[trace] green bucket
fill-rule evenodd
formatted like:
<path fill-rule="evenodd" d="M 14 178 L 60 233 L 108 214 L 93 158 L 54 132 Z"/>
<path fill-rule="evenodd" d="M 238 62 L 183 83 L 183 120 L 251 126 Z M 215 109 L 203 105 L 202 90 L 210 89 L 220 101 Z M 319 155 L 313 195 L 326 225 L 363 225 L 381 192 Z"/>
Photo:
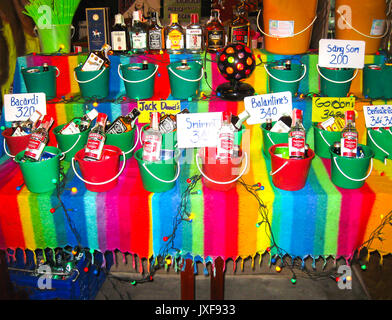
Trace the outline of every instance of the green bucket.
<path fill-rule="evenodd" d="M 39 39 L 41 51 L 41 53 L 46 54 L 50 54 L 58 52 L 61 47 L 61 53 L 70 53 L 71 45 L 71 38 L 73 37 L 75 29 L 71 24 L 67 24 L 65 25 L 51 25 L 44 28 L 37 28 L 35 29 Z"/>
<path fill-rule="evenodd" d="M 314 146 L 315 154 L 318 156 L 322 158 L 326 158 L 330 159 L 330 152 L 329 150 L 330 146 L 333 146 L 335 142 L 340 142 L 341 136 L 341 132 L 339 132 L 323 130 L 317 127 L 317 124 L 313 123 L 314 133 Z"/>
<path fill-rule="evenodd" d="M 175 150 L 177 146 L 177 130 L 174 131 L 169 133 L 166 133 L 162 134 L 162 149 L 167 150 Z M 150 127 L 150 124 L 147 124 L 142 127 L 140 139 L 140 140 L 143 145 L 143 140 L 145 131 Z"/>
<path fill-rule="evenodd" d="M 137 160 L 142 180 L 143 185 L 146 190 L 150 192 L 158 193 L 167 191 L 172 189 L 175 185 L 176 181 L 179 176 L 180 170 L 180 166 L 178 163 L 180 152 L 176 149 L 174 158 L 169 159 L 156 162 L 147 162 L 143 160 L 143 150 L 142 148 L 135 151 L 135 159 Z"/>
<path fill-rule="evenodd" d="M 174 98 L 181 99 L 186 99 L 197 96 L 200 85 L 200 81 L 203 76 L 203 69 L 201 64 L 196 62 L 188 62 L 189 69 L 176 69 L 181 66 L 181 61 L 177 62 L 174 62 L 167 66 L 169 77 L 171 90 L 171 94 Z"/>
<path fill-rule="evenodd" d="M 58 145 L 58 147 L 65 156 L 64 161 L 70 161 L 79 150 L 83 149 L 87 142 L 88 136 L 90 129 L 76 134 L 60 134 L 61 129 L 66 125 L 64 124 L 53 128 L 53 132 L 56 138 Z"/>
<path fill-rule="evenodd" d="M 366 179 L 370 176 L 373 166 L 373 158 L 374 154 L 373 150 L 366 146 L 358 144 L 363 148 L 364 154 L 364 158 L 352 158 L 340 156 L 333 152 L 333 145 L 329 148 L 331 156 L 331 179 L 334 184 L 339 187 L 346 189 L 356 189 L 362 187 L 364 184 Z M 369 162 L 370 164 L 370 171 L 369 168 Z"/>
<path fill-rule="evenodd" d="M 119 147 L 125 154 L 126 155 L 126 159 L 130 159 L 133 155 L 134 154 L 134 150 L 138 144 L 138 140 L 135 144 L 134 138 L 135 140 L 135 133 L 137 126 L 135 125 L 132 130 L 127 132 L 116 134 L 106 134 L 106 139 L 105 144 Z"/>
<path fill-rule="evenodd" d="M 300 81 L 305 77 L 306 73 L 306 66 L 303 64 L 297 64 L 291 63 L 291 70 L 285 70 L 282 65 L 278 64 L 272 64 L 268 65 L 264 64 L 264 67 L 269 77 L 269 92 L 274 93 L 279 92 L 290 91 L 293 96 L 298 92 Z"/>
<path fill-rule="evenodd" d="M 103 68 L 102 70 L 92 71 L 81 71 L 82 66 L 80 65 L 74 69 L 74 79 L 78 82 L 80 89 L 82 97 L 87 98 L 92 98 L 101 99 L 106 98 L 109 94 L 109 80 L 110 68 Z"/>
<path fill-rule="evenodd" d="M 56 97 L 56 92 L 57 88 L 56 83 L 56 74 L 58 71 L 57 67 L 52 66 L 48 66 L 49 70 L 44 72 L 42 66 L 34 66 L 36 67 L 22 68 L 21 70 L 26 86 L 27 92 L 32 93 L 38 93 L 42 92 L 46 94 L 46 100 L 50 100 Z"/>
<path fill-rule="evenodd" d="M 350 90 L 352 80 L 356 77 L 358 72 L 357 69 L 354 76 L 354 69 L 349 68 L 343 69 L 336 69 L 321 67 L 317 65 L 317 69 L 320 76 L 320 91 L 323 96 L 332 97 L 346 97 Z"/>
<path fill-rule="evenodd" d="M 158 69 L 158 65 L 148 63 L 148 68 L 145 70 L 141 69 L 143 65 L 140 63 L 132 63 L 124 65 L 119 64 L 118 69 L 118 75 L 124 82 L 125 87 L 127 96 L 132 99 L 148 99 L 152 97 L 154 93 L 155 75 Z"/>
<path fill-rule="evenodd" d="M 41 161 L 37 162 L 20 162 L 23 156 L 25 151 L 21 151 L 16 155 L 15 160 L 19 165 L 22 172 L 23 176 L 26 186 L 30 192 L 37 193 L 43 193 L 51 191 L 57 188 L 53 180 L 59 181 L 59 166 L 61 153 L 60 149 L 53 147 L 48 146 L 44 148 L 44 152 L 47 151 L 56 154 L 56 156 L 48 160 Z"/>
<path fill-rule="evenodd" d="M 270 158 L 269 149 L 272 145 L 286 143 L 287 145 L 288 141 L 288 133 L 282 133 L 272 132 L 268 130 L 265 129 L 267 123 L 263 123 L 260 127 L 262 131 L 263 141 L 263 145 L 262 150 L 264 154 L 264 156 L 268 159 Z M 276 123 L 274 122 L 271 124 L 273 125 Z"/>
<path fill-rule="evenodd" d="M 392 133 L 390 130 L 386 130 L 380 127 L 379 131 L 370 129 L 367 129 L 367 141 L 366 145 L 372 149 L 374 153 L 374 158 L 383 161 L 387 158 L 392 160 Z"/>
<path fill-rule="evenodd" d="M 370 64 L 366 64 L 363 70 L 363 95 L 368 98 L 373 99 L 392 99 L 392 66 Z"/>

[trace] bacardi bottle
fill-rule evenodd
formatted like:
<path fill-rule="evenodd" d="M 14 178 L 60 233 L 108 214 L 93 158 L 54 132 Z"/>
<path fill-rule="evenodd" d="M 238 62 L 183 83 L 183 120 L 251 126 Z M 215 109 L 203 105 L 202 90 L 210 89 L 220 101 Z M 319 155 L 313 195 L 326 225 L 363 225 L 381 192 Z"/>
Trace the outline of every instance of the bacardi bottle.
<path fill-rule="evenodd" d="M 153 11 L 152 13 L 151 11 L 150 25 L 148 31 L 149 52 L 152 54 L 159 54 L 163 49 L 164 51 L 164 29 L 161 24 L 159 20 L 159 15 L 157 12 Z"/>
<path fill-rule="evenodd" d="M 151 162 L 159 161 L 161 156 L 162 139 L 162 135 L 159 129 L 160 116 L 159 112 L 151 112 L 151 121 L 150 128 L 146 131 L 144 135 L 143 150 L 143 160 Z"/>
<path fill-rule="evenodd" d="M 305 158 L 305 145 L 306 131 L 302 123 L 302 111 L 299 109 L 293 109 L 292 124 L 288 134 L 289 135 L 288 139 L 289 155 L 290 158 L 301 159 Z"/>
<path fill-rule="evenodd" d="M 140 18 L 141 16 L 141 11 L 134 11 L 133 13 L 133 17 L 132 26 L 130 30 L 130 37 L 132 52 L 135 53 L 143 53 L 147 51 L 148 49 L 148 33 L 147 26 L 142 22 Z"/>
<path fill-rule="evenodd" d="M 191 22 L 186 28 L 186 52 L 189 53 L 195 54 L 200 53 L 203 49 L 203 31 L 202 27 L 199 23 L 199 19 L 198 14 L 192 12 L 191 17 Z"/>
<path fill-rule="evenodd" d="M 166 49 L 169 54 L 178 54 L 183 53 L 184 49 L 184 37 L 185 39 L 184 31 L 181 25 L 179 24 L 178 19 L 178 14 L 171 14 L 170 17 L 170 23 L 165 29 L 165 43 Z"/>
<path fill-rule="evenodd" d="M 225 30 L 219 16 L 219 10 L 214 8 L 211 12 L 211 16 L 205 27 L 206 46 L 206 50 L 211 53 L 215 53 L 224 48 L 225 44 Z"/>
<path fill-rule="evenodd" d="M 61 134 L 75 134 L 88 130 L 91 125 L 92 121 L 98 116 L 98 112 L 96 109 L 92 109 L 91 111 L 81 117 L 76 117 L 74 118 L 63 127 L 60 131 Z"/>
<path fill-rule="evenodd" d="M 137 108 L 133 108 L 128 114 L 124 116 L 120 116 L 114 121 L 112 123 L 108 129 L 107 132 L 109 134 L 119 134 L 130 131 L 132 130 L 135 124 L 137 118 L 140 114 L 140 112 Z"/>
<path fill-rule="evenodd" d="M 115 23 L 112 29 L 111 34 L 111 40 L 112 48 L 115 53 L 125 53 L 129 50 L 130 46 L 130 42 L 129 40 L 127 27 L 125 23 L 124 16 L 120 13 L 115 15 Z"/>
<path fill-rule="evenodd" d="M 231 123 L 231 113 L 226 111 L 222 113 L 222 125 L 218 132 L 217 151 L 217 159 L 229 159 L 233 157 L 234 153 L 234 127 Z"/>
<path fill-rule="evenodd" d="M 355 126 L 355 113 L 352 109 L 345 112 L 345 120 L 346 124 L 341 133 L 341 156 L 348 157 L 357 157 L 358 137 L 358 132 Z"/>
<path fill-rule="evenodd" d="M 102 153 L 103 148 L 106 140 L 105 127 L 107 119 L 107 115 L 103 113 L 98 113 L 97 120 L 95 126 L 91 130 L 89 134 L 85 149 L 85 155 L 84 160 L 91 161 L 96 161 L 101 159 Z"/>
<path fill-rule="evenodd" d="M 241 43 L 249 47 L 250 47 L 250 23 L 248 19 L 248 13 L 245 5 L 241 4 L 238 8 L 237 15 L 229 25 L 229 43 Z"/>

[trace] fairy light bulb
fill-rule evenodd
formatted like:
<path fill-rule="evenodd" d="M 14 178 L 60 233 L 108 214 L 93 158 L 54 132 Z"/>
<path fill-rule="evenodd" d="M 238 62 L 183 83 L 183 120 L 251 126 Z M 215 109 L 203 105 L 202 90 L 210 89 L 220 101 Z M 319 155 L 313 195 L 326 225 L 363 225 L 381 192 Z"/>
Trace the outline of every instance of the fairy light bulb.
<path fill-rule="evenodd" d="M 290 278 L 292 279 L 290 280 L 292 284 L 295 284 L 297 281 L 295 277 L 292 277 L 294 278 Z"/>
<path fill-rule="evenodd" d="M 168 237 L 164 236 L 166 237 L 163 237 L 163 241 L 166 242 L 168 241 Z"/>
<path fill-rule="evenodd" d="M 71 193 L 74 194 L 75 194 L 79 191 L 78 190 L 76 187 L 72 187 L 71 189 Z"/>
<path fill-rule="evenodd" d="M 276 266 L 275 270 L 277 271 L 275 272 L 281 272 L 282 268 L 280 266 Z"/>
<path fill-rule="evenodd" d="M 86 267 L 83 269 L 86 274 L 89 270 L 89 269 L 90 268 Z"/>
<path fill-rule="evenodd" d="M 93 102 L 92 106 L 96 108 L 97 106 L 98 108 L 98 102 Z"/>

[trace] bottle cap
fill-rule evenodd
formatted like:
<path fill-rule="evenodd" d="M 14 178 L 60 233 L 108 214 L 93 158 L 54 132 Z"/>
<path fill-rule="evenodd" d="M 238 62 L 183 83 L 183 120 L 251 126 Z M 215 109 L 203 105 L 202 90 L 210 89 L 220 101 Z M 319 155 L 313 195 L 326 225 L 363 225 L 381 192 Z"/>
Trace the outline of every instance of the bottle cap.
<path fill-rule="evenodd" d="M 140 20 L 139 11 L 134 11 L 133 14 L 133 20 L 138 20 L 139 21 Z"/>
<path fill-rule="evenodd" d="M 302 119 L 302 110 L 300 109 L 295 109 L 295 118 L 298 119 Z"/>
<path fill-rule="evenodd" d="M 196 13 L 191 13 L 191 23 L 195 24 L 198 23 L 198 14 Z"/>
<path fill-rule="evenodd" d="M 124 18 L 122 14 L 120 13 L 119 13 L 115 15 L 115 24 L 124 24 Z"/>
<path fill-rule="evenodd" d="M 97 118 L 97 123 L 99 123 L 105 125 L 105 124 L 107 120 L 107 115 L 104 113 L 98 113 Z"/>
<path fill-rule="evenodd" d="M 224 122 L 230 122 L 231 120 L 231 112 L 227 111 L 224 111 L 222 114 L 222 118 Z"/>
<path fill-rule="evenodd" d="M 355 120 L 355 112 L 352 110 L 347 110 L 345 115 L 346 119 L 346 120 L 350 120 L 351 121 Z"/>
<path fill-rule="evenodd" d="M 96 109 L 92 109 L 91 111 L 87 113 L 87 117 L 91 120 L 94 120 L 98 115 L 98 111 Z"/>

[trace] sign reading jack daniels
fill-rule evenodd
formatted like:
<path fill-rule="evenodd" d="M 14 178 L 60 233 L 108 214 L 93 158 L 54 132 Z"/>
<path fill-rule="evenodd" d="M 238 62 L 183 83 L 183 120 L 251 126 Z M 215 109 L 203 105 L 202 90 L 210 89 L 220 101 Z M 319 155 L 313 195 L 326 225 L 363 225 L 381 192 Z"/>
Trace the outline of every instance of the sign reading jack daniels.
<path fill-rule="evenodd" d="M 165 0 L 164 11 L 164 19 L 166 22 L 170 22 L 170 13 L 174 13 L 178 14 L 179 23 L 183 25 L 189 24 L 190 18 L 190 13 L 197 13 L 201 17 L 201 0 Z"/>

